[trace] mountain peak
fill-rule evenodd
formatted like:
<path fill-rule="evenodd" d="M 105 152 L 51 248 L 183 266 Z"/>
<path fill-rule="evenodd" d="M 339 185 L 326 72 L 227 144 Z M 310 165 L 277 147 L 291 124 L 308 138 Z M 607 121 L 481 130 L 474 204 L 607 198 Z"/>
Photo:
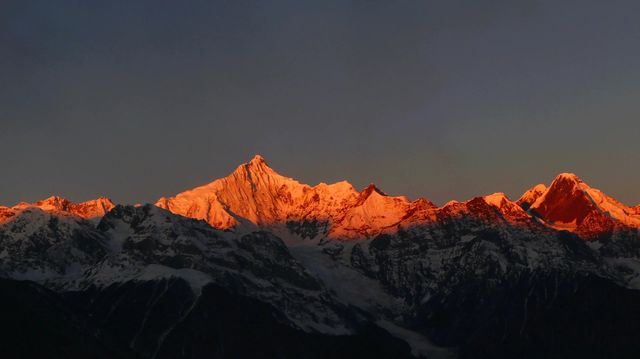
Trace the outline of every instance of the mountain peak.
<path fill-rule="evenodd" d="M 238 174 L 249 179 L 253 178 L 255 176 L 274 175 L 278 174 L 269 166 L 264 158 L 260 155 L 255 155 L 250 161 L 239 166 L 231 175 Z"/>
<path fill-rule="evenodd" d="M 267 165 L 265 160 L 264 157 L 259 154 L 256 154 L 249 163 L 249 164 L 258 165 Z"/>
<path fill-rule="evenodd" d="M 568 195 L 575 192 L 585 193 L 592 188 L 578 177 L 578 176 L 573 173 L 560 173 L 554 180 L 551 184 L 547 190 L 546 188 L 544 195 L 539 197 L 539 201 L 543 199 L 542 197 L 548 196 L 549 194 L 560 193 L 565 193 Z"/>
<path fill-rule="evenodd" d="M 32 207 L 45 211 L 54 212 L 64 212 L 87 219 L 96 218 L 101 217 L 115 207 L 115 204 L 109 199 L 102 196 L 96 199 L 78 203 L 72 202 L 65 198 L 53 195 L 43 200 L 32 203 L 28 203 L 22 202 L 11 208 L 15 210 L 20 210 Z"/>
<path fill-rule="evenodd" d="M 240 165 L 229 175 L 199 187 L 180 193 L 173 197 L 160 199 L 155 205 L 183 216 L 204 220 L 216 228 L 231 229 L 243 224 L 262 226 L 279 226 L 284 224 L 307 223 L 320 223 L 323 227 L 309 231 L 301 226 L 295 230 L 313 237 L 322 231 L 336 238 L 354 238 L 365 237 L 401 223 L 435 219 L 428 210 L 437 207 L 428 201 L 412 201 L 402 196 L 389 196 L 372 183 L 358 192 L 347 181 L 330 184 L 321 183 L 313 187 L 281 175 L 268 166 L 263 156 L 255 155 L 250 161 Z M 498 209 L 503 217 L 512 223 L 530 223 L 532 214 L 552 227 L 579 231 L 597 221 L 602 229 L 609 218 L 617 219 L 624 224 L 640 224 L 640 216 L 637 209 L 626 207 L 589 186 L 573 173 L 560 173 L 550 187 L 540 184 L 530 189 L 516 202 L 511 201 L 504 193 L 499 192 L 464 203 L 449 203 L 441 208 L 441 212 L 456 211 L 458 207 L 484 210 L 488 204 Z"/>
<path fill-rule="evenodd" d="M 559 181 L 568 182 L 579 183 L 583 183 L 583 182 L 576 174 L 567 172 L 565 173 L 560 173 L 555 179 L 552 184 Z"/>
<path fill-rule="evenodd" d="M 560 173 L 554 180 L 547 190 L 541 195 L 531 204 L 530 209 L 544 220 L 550 223 L 556 223 L 568 228 L 579 226 L 587 216 L 597 210 L 585 191 L 589 187 L 583 182 L 573 173 Z"/>
<path fill-rule="evenodd" d="M 482 197 L 483 198 L 485 202 L 498 208 L 502 206 L 503 202 L 510 202 L 510 201 L 506 195 L 502 192 L 497 192 L 492 194 Z"/>
<path fill-rule="evenodd" d="M 41 201 L 44 202 L 67 202 L 68 200 L 63 197 L 55 195 L 53 195 Z"/>
<path fill-rule="evenodd" d="M 70 201 L 65 198 L 59 196 L 53 195 L 43 200 L 36 202 L 31 206 L 36 207 L 46 210 L 65 211 L 69 211 L 72 204 Z"/>
<path fill-rule="evenodd" d="M 387 196 L 387 194 L 385 193 L 377 187 L 374 183 L 370 183 L 368 186 L 363 189 L 362 194 L 366 197 L 374 193 L 376 193 L 382 196 Z"/>
<path fill-rule="evenodd" d="M 531 211 L 537 216 L 558 228 L 581 232 L 585 234 L 602 232 L 612 227 L 616 221 L 625 225 L 636 226 L 640 225 L 640 220 L 631 208 L 627 207 L 601 191 L 589 186 L 573 173 L 563 173 L 558 175 L 551 185 L 530 207 Z"/>
<path fill-rule="evenodd" d="M 539 184 L 527 190 L 519 199 L 515 202 L 525 210 L 528 210 L 535 201 L 546 192 L 547 188 L 546 184 Z"/>
<path fill-rule="evenodd" d="M 246 220 L 254 224 L 268 224 L 273 222 L 281 216 L 282 208 L 290 205 L 293 198 L 298 198 L 308 186 L 303 185 L 292 179 L 282 176 L 268 166 L 264 158 L 257 154 L 248 162 L 241 164 L 229 175 L 202 186 L 180 193 L 174 197 L 159 199 L 156 205 L 180 215 L 205 220 L 216 228 L 227 229 L 232 228 L 239 224 L 239 219 Z"/>
<path fill-rule="evenodd" d="M 374 199 L 383 197 L 387 197 L 387 195 L 382 191 L 375 185 L 375 184 L 371 183 L 361 191 L 358 197 L 357 204 L 357 205 L 361 205 L 367 201 L 369 201 L 370 198 Z"/>

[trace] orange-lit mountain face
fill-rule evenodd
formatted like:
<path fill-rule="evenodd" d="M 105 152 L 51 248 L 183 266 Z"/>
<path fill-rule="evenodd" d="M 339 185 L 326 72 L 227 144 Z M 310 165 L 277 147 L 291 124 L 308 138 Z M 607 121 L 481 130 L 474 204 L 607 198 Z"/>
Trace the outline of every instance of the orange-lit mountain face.
<path fill-rule="evenodd" d="M 243 223 L 269 227 L 295 223 L 304 225 L 312 223 L 323 228 L 323 232 L 332 237 L 347 238 L 358 238 L 367 237 L 398 226 L 401 222 L 425 220 L 436 207 L 426 200 L 410 201 L 404 197 L 389 197 L 372 184 L 361 192 L 356 191 L 350 183 L 342 182 L 328 185 L 323 183 L 312 187 L 280 175 L 268 166 L 262 157 L 256 156 L 253 160 L 240 166 L 230 175 L 206 185 L 179 194 L 171 198 L 161 198 L 156 205 L 177 214 L 206 221 L 216 228 L 229 229 Z"/>
<path fill-rule="evenodd" d="M 10 220 L 24 211 L 34 209 L 53 214 L 57 214 L 65 216 L 70 216 L 88 219 L 101 218 L 112 209 L 115 207 L 115 204 L 107 198 L 101 197 L 97 199 L 79 203 L 74 203 L 61 197 L 53 196 L 44 200 L 33 203 L 20 203 L 12 207 L 4 207 L 0 206 L 0 224 Z"/>
<path fill-rule="evenodd" d="M 531 206 L 530 211 L 551 226 L 558 229 L 564 229 L 575 232 L 585 237 L 591 237 L 610 232 L 617 227 L 640 227 L 640 217 L 634 209 L 626 206 L 597 189 L 591 188 L 574 174 L 565 173 L 559 175 L 545 192 L 541 194 Z"/>
<path fill-rule="evenodd" d="M 521 207 L 527 211 L 535 201 L 546 192 L 547 188 L 545 184 L 539 184 L 526 191 L 516 203 Z"/>
<path fill-rule="evenodd" d="M 412 201 L 403 196 L 389 196 L 372 184 L 358 192 L 348 181 L 310 186 L 279 174 L 268 166 L 264 158 L 258 155 L 249 162 L 241 165 L 228 176 L 169 198 L 161 198 L 155 205 L 179 215 L 205 221 L 215 228 L 226 230 L 245 228 L 285 229 L 304 238 L 364 239 L 387 233 L 391 234 L 408 228 L 467 219 L 498 225 L 504 224 L 524 228 L 544 226 L 553 229 L 573 232 L 585 239 L 595 239 L 619 229 L 640 227 L 640 206 L 628 207 L 598 190 L 590 187 L 574 174 L 562 173 L 547 187 L 542 183 L 528 190 L 515 203 L 502 193 L 473 198 L 465 202 L 452 201 L 439 208 L 424 198 Z M 86 219 L 101 218 L 115 206 L 113 202 L 104 197 L 81 203 L 74 203 L 60 197 L 54 196 L 32 204 L 22 203 L 12 207 L 0 207 L 0 223 L 6 222 L 27 209 L 37 209 L 49 213 Z"/>
<path fill-rule="evenodd" d="M 640 215 L 637 208 L 630 208 L 599 191 L 588 186 L 573 174 L 560 174 L 548 188 L 541 183 L 526 192 L 516 203 L 501 193 L 475 198 L 466 202 L 451 202 L 439 208 L 425 198 L 412 201 L 402 196 L 396 197 L 388 196 L 372 184 L 360 192 L 347 182 L 341 182 L 329 185 L 323 183 L 312 187 L 281 175 L 270 168 L 261 156 L 257 156 L 248 163 L 241 165 L 229 176 L 170 198 L 161 198 L 156 205 L 183 216 L 204 220 L 214 227 L 222 229 L 232 229 L 242 224 L 271 228 L 285 225 L 304 237 L 315 237 L 320 235 L 336 239 L 356 239 L 369 238 L 382 233 L 390 233 L 414 226 L 428 225 L 444 219 L 466 218 L 470 217 L 487 221 L 503 222 L 515 226 L 527 227 L 542 224 L 555 229 L 571 231 L 590 239 L 619 227 L 640 227 Z"/>

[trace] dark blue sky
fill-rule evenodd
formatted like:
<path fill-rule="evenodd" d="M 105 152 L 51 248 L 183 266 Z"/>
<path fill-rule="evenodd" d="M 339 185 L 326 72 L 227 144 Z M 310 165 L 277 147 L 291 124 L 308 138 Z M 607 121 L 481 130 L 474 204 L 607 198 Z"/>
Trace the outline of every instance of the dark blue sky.
<path fill-rule="evenodd" d="M 55 193 L 78 201 L 104 194 L 120 202 L 147 202 L 223 176 L 258 152 L 279 172 L 311 184 L 347 179 L 359 187 L 374 182 L 389 193 L 424 196 L 438 203 L 502 190 L 514 198 L 532 184 L 551 181 L 558 172 L 570 171 L 628 204 L 640 203 L 640 4 L 636 1 L 511 1 L 503 0 L 427 1 L 141 1 L 21 1 L 0 2 L 0 169 L 0 203 L 9 205 L 22 200 L 33 201 Z"/>

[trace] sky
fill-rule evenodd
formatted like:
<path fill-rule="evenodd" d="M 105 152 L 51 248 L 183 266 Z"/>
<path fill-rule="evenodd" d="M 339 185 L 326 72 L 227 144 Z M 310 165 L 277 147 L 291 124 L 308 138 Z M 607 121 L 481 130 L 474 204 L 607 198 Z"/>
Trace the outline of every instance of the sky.
<path fill-rule="evenodd" d="M 120 203 L 148 203 L 224 176 L 256 154 L 262 154 L 276 171 L 309 184 L 347 180 L 359 189 L 372 182 L 389 194 L 425 197 L 438 203 L 502 191 L 514 199 L 534 184 L 551 182 L 559 172 L 575 172 L 586 182 L 630 205 L 640 204 L 640 2 L 629 0 L 558 0 L 283 1 L 57 0 L 7 0 L 0 2 L 0 205 L 43 199 L 55 193 L 78 202 L 104 195 Z"/>

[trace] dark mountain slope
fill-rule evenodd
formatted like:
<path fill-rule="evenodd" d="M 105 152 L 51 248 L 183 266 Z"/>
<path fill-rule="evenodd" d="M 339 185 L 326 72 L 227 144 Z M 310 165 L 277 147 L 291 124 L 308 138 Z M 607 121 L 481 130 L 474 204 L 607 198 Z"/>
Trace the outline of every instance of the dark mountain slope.
<path fill-rule="evenodd" d="M 0 344 L 0 352 L 3 358 L 26 358 L 35 359 L 39 358 L 84 359 L 138 358 L 129 350 L 105 344 L 107 341 L 98 340 L 95 336 L 97 331 L 87 323 L 86 319 L 55 293 L 48 290 L 34 283 L 29 282 L 0 279 Z"/>

